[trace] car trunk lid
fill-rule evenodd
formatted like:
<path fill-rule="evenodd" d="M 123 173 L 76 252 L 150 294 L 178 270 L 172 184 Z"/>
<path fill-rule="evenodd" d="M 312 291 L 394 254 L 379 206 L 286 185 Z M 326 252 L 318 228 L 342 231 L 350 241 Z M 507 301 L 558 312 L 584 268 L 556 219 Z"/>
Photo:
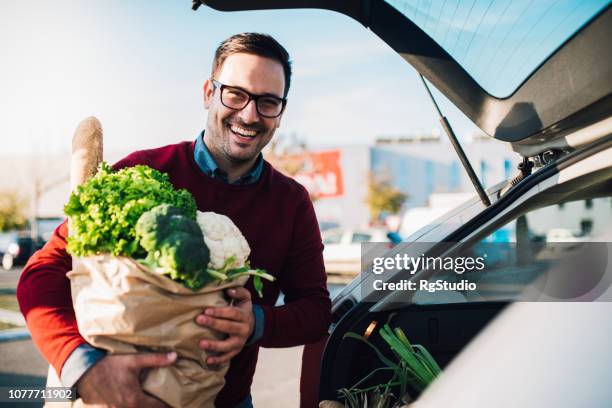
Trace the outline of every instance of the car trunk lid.
<path fill-rule="evenodd" d="M 590 125 L 606 122 L 612 109 L 612 49 L 607 42 L 612 36 L 612 9 L 609 0 L 586 2 L 576 0 L 565 2 L 500 2 L 481 0 L 466 3 L 454 2 L 379 0 L 342 0 L 322 1 L 288 0 L 233 1 L 205 0 L 206 5 L 222 11 L 313 8 L 333 10 L 353 18 L 376 34 L 397 52 L 454 104 L 485 133 L 499 140 L 513 143 L 518 153 L 535 155 L 551 147 L 571 146 L 571 141 L 559 139 Z M 202 2 L 195 0 L 195 6 Z"/>

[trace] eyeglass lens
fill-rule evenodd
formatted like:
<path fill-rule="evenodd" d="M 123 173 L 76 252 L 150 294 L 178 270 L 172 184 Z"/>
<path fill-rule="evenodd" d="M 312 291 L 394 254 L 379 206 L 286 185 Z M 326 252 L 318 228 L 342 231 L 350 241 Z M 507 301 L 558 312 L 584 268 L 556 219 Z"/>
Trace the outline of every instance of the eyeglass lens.
<path fill-rule="evenodd" d="M 223 104 L 230 108 L 237 109 L 243 109 L 249 101 L 249 95 L 245 92 L 239 89 L 228 87 L 224 87 L 221 95 Z M 257 98 L 257 105 L 256 107 L 259 114 L 270 117 L 276 117 L 282 112 L 282 100 L 271 97 L 261 96 Z"/>

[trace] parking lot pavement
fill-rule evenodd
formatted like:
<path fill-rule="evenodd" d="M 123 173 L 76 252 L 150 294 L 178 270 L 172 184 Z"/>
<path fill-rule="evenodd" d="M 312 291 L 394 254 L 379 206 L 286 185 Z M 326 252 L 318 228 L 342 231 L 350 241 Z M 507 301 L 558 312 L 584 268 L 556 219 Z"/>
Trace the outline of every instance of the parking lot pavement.
<path fill-rule="evenodd" d="M 30 339 L 8 342 L 0 342 L 0 385 L 4 386 L 11 385 L 19 385 L 21 380 L 28 381 L 27 385 L 31 385 L 42 378 L 46 378 L 48 368 L 48 364 L 40 354 Z M 16 378 L 13 381 L 12 377 Z"/>
<path fill-rule="evenodd" d="M 38 389 L 45 386 L 48 367 L 47 363 L 41 356 L 31 340 L 21 340 L 23 341 L 0 342 L 0 386 L 5 387 L 34 387 Z M 19 408 L 42 407 L 42 403 L 25 403 L 21 402 L 17 404 L 0 403 L 0 407 L 10 406 Z"/>
<path fill-rule="evenodd" d="M 288 408 L 299 407 L 299 385 L 301 365 L 301 359 L 303 346 L 290 348 L 280 349 L 269 349 L 261 348 L 259 352 L 259 357 L 252 388 L 252 394 L 254 407 L 279 408 Z"/>
<path fill-rule="evenodd" d="M 12 289 L 16 288 L 18 280 L 22 270 L 22 266 L 17 268 L 14 268 L 8 271 L 0 268 L 0 288 L 12 288 Z"/>

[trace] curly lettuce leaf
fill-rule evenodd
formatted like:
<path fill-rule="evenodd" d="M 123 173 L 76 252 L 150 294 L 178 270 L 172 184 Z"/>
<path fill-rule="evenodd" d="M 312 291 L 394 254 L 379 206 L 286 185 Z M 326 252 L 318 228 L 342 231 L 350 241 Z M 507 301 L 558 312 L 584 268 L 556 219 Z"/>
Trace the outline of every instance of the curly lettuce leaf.
<path fill-rule="evenodd" d="M 73 192 L 64 208 L 65 214 L 70 218 L 72 234 L 68 239 L 67 251 L 72 255 L 81 257 L 103 253 L 109 253 L 115 256 L 125 256 L 135 258 L 144 258 L 147 252 L 139 245 L 135 232 L 135 225 L 142 214 L 161 204 L 169 204 L 178 208 L 189 218 L 196 220 L 196 205 L 193 196 L 186 189 L 175 190 L 170 181 L 168 175 L 144 165 L 139 165 L 115 171 L 107 164 L 102 162 L 97 174 Z"/>

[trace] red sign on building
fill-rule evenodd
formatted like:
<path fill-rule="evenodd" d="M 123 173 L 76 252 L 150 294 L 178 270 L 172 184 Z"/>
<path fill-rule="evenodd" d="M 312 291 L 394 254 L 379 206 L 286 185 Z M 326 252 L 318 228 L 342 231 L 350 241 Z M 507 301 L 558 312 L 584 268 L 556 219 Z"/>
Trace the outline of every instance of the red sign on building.
<path fill-rule="evenodd" d="M 338 150 L 329 150 L 331 151 L 309 152 L 302 167 L 298 173 L 294 175 L 295 180 L 304 185 L 311 195 L 317 198 L 338 197 L 343 195 L 343 178 L 341 162 L 341 152 Z"/>

